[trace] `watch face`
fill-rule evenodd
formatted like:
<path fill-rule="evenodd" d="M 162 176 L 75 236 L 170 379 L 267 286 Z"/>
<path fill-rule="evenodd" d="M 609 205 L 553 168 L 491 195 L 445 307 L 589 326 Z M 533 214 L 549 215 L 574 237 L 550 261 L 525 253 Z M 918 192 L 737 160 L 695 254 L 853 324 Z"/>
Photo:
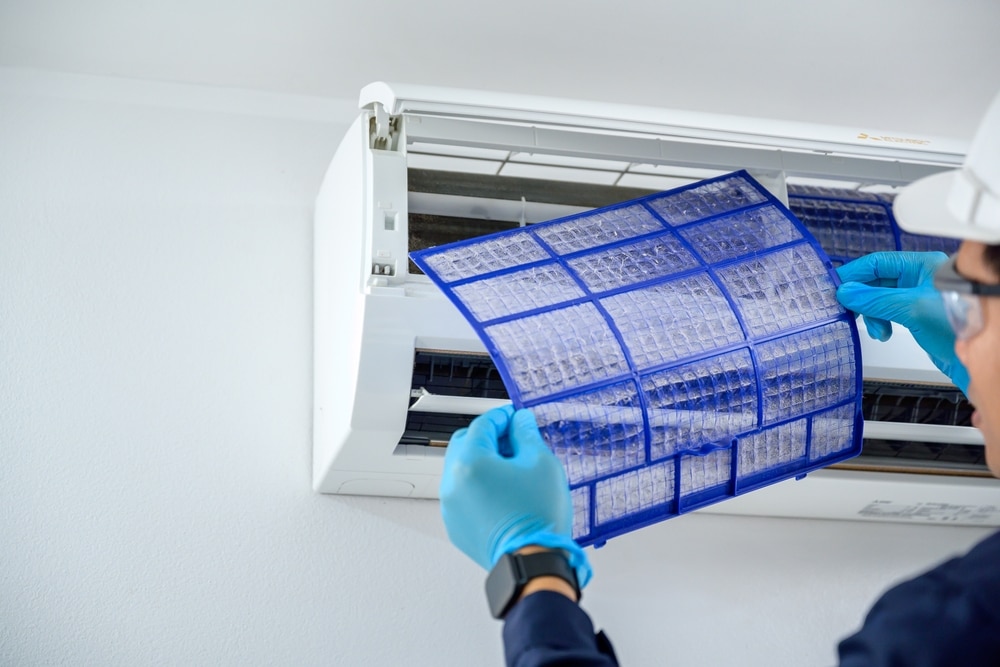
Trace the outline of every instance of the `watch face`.
<path fill-rule="evenodd" d="M 502 618 L 524 586 L 517 574 L 517 564 L 511 554 L 504 554 L 488 575 L 486 582 L 486 594 L 491 613 L 497 619 Z"/>

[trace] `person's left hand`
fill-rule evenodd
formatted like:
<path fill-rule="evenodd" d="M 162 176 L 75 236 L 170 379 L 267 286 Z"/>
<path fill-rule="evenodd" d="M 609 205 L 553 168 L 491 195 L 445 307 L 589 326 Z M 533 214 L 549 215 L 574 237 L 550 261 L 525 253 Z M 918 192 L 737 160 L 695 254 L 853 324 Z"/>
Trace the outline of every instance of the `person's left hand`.
<path fill-rule="evenodd" d="M 942 252 L 912 252 L 889 251 L 867 254 L 836 269 L 842 282 L 836 293 L 837 299 L 846 308 L 862 316 L 869 335 L 876 340 L 887 341 L 892 334 L 892 321 L 908 329 L 917 343 L 928 355 L 933 363 L 963 392 L 967 391 L 969 378 L 967 370 L 954 353 L 955 335 L 947 319 L 941 295 L 933 286 L 933 276 L 936 269 L 948 259 Z"/>
<path fill-rule="evenodd" d="M 585 554 L 572 538 L 573 510 L 566 476 L 561 464 L 542 439 L 533 414 L 528 410 L 515 410 L 512 405 L 493 409 L 474 419 L 468 428 L 457 431 L 452 437 L 447 448 L 440 488 L 441 511 L 448 535 L 453 544 L 485 569 L 491 570 L 503 554 L 531 545 L 564 550 L 576 572 L 581 590 L 591 578 L 591 569 Z"/>

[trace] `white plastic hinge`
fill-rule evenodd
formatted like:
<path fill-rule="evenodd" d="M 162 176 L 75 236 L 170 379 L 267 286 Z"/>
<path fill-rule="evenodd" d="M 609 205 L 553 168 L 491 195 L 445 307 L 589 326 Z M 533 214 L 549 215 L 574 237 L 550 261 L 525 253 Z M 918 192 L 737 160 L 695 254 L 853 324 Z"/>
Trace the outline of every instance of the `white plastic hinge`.
<path fill-rule="evenodd" d="M 372 274 L 376 276 L 390 276 L 395 275 L 394 265 L 389 263 L 373 263 L 372 268 Z"/>
<path fill-rule="evenodd" d="M 382 105 L 377 103 L 373 105 L 374 115 L 371 119 L 370 126 L 371 148 L 379 150 L 393 150 L 397 144 L 396 140 L 398 135 L 400 124 L 400 116 L 390 116 Z"/>

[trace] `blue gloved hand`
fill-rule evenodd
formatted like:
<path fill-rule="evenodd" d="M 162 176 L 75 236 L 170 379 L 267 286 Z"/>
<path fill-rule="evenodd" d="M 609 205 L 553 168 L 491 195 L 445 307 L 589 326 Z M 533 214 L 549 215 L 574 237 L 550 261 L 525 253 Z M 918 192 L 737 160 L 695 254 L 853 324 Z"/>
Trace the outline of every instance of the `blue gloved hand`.
<path fill-rule="evenodd" d="M 564 550 L 576 572 L 581 590 L 589 580 L 592 572 L 586 554 L 572 539 L 573 509 L 566 476 L 561 464 L 544 442 L 532 412 L 505 406 L 493 409 L 474 419 L 468 428 L 455 432 L 447 446 L 440 489 L 441 511 L 448 535 L 453 544 L 484 568 L 490 571 L 503 554 L 531 545 Z"/>
<path fill-rule="evenodd" d="M 895 322 L 907 328 L 921 348 L 925 350 L 937 368 L 950 378 L 957 387 L 965 393 L 969 382 L 968 372 L 954 354 L 955 335 L 948 322 L 940 294 L 933 286 L 932 281 L 934 270 L 948 258 L 942 252 L 878 252 L 861 257 L 838 268 L 837 272 L 843 283 L 837 290 L 837 298 L 844 307 L 863 316 L 868 333 L 871 337 L 881 341 L 889 340 L 892 332 L 891 322 Z"/>

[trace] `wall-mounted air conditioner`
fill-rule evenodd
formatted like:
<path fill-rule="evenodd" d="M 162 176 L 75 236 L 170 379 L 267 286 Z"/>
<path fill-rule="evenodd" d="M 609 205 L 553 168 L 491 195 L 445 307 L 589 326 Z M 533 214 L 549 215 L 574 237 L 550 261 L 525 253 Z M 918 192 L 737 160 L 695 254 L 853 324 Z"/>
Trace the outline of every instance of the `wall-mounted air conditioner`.
<path fill-rule="evenodd" d="M 359 115 L 335 154 L 318 197 L 315 218 L 315 330 L 314 487 L 318 492 L 435 498 L 446 444 L 451 433 L 485 410 L 507 402 L 507 391 L 478 337 L 457 310 L 408 259 L 409 251 L 538 222 L 650 194 L 744 168 L 797 214 L 836 262 L 877 249 L 954 249 L 947 241 L 901 234 L 890 216 L 894 189 L 923 176 L 960 165 L 966 148 L 961 142 L 875 131 L 472 91 L 374 84 L 362 90 Z M 990 477 L 984 463 L 981 434 L 969 425 L 971 407 L 901 328 L 887 344 L 868 339 L 861 326 L 865 399 L 864 452 L 848 463 L 812 473 L 805 480 L 785 482 L 700 510 L 764 515 L 897 520 L 1000 525 L 1000 483 Z"/>

